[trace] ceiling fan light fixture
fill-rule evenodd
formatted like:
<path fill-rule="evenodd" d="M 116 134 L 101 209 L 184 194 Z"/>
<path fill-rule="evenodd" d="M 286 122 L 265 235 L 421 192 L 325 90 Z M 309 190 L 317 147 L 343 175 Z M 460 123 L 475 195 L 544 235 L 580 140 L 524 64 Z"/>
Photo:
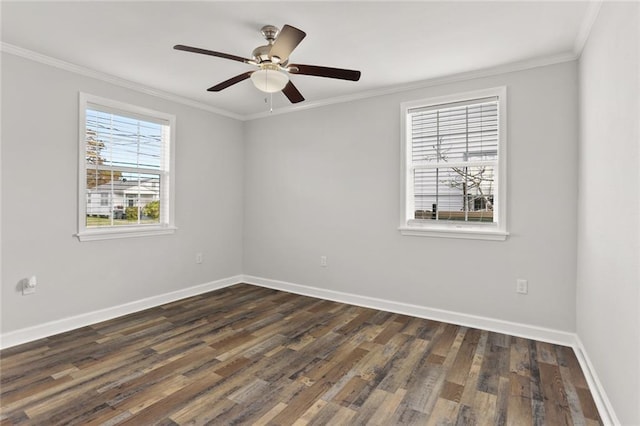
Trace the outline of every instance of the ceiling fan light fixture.
<path fill-rule="evenodd" d="M 289 78 L 286 72 L 276 69 L 263 68 L 252 73 L 250 78 L 257 89 L 266 93 L 272 93 L 280 91 L 286 86 L 289 81 Z"/>
<path fill-rule="evenodd" d="M 262 28 L 262 34 L 267 41 L 266 45 L 259 46 L 253 50 L 251 59 L 225 53 L 184 45 L 175 45 L 174 49 L 189 52 L 223 58 L 255 66 L 257 70 L 244 72 L 207 89 L 210 92 L 218 92 L 243 81 L 251 79 L 256 88 L 264 93 L 274 93 L 280 91 L 293 104 L 301 102 L 305 100 L 290 78 L 290 73 L 345 80 L 356 81 L 360 79 L 360 71 L 320 66 L 299 64 L 290 64 L 290 56 L 293 51 L 306 36 L 306 32 L 286 24 L 280 31 L 276 26 L 268 25 Z"/>

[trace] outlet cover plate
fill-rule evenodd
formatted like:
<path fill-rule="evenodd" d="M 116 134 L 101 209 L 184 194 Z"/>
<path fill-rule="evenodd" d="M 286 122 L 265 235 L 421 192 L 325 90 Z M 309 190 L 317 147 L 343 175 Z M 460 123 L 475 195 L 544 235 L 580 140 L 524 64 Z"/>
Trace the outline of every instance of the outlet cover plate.
<path fill-rule="evenodd" d="M 517 279 L 517 281 L 516 292 L 520 294 L 528 294 L 528 281 L 524 279 Z"/>
<path fill-rule="evenodd" d="M 35 294 L 36 292 L 36 287 L 29 287 L 25 285 L 23 285 L 22 289 L 22 293 L 23 297 L 25 295 Z"/>

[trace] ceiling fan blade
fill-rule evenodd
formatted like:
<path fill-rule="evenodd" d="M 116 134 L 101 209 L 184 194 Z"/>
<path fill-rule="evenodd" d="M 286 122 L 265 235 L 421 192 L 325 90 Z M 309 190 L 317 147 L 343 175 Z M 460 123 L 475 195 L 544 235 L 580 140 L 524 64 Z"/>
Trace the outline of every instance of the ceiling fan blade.
<path fill-rule="evenodd" d="M 361 75 L 360 71 L 344 69 L 302 64 L 290 64 L 288 67 L 291 73 L 315 76 L 338 79 L 354 81 L 358 81 Z"/>
<path fill-rule="evenodd" d="M 254 71 L 250 71 L 245 73 L 244 73 L 231 78 L 214 86 L 210 87 L 207 91 L 218 92 L 226 88 L 245 80 L 249 78 Z"/>
<path fill-rule="evenodd" d="M 290 102 L 295 104 L 299 102 L 304 101 L 304 97 L 302 95 L 291 81 L 289 81 L 282 91 L 289 100 Z"/>
<path fill-rule="evenodd" d="M 287 60 L 291 53 L 306 36 L 305 32 L 289 25 L 285 25 L 280 31 L 270 51 L 270 56 L 280 58 L 281 64 Z"/>
<path fill-rule="evenodd" d="M 233 55 L 220 52 L 213 51 L 179 44 L 174 46 L 174 49 L 179 50 L 207 55 L 228 59 L 241 62 L 248 63 L 252 62 L 248 59 Z"/>

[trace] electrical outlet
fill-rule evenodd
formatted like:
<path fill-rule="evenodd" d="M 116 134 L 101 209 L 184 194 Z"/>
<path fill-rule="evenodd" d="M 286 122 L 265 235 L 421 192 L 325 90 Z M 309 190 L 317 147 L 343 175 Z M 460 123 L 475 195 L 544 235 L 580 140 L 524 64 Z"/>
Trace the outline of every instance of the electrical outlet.
<path fill-rule="evenodd" d="M 516 292 L 520 294 L 527 294 L 528 292 L 528 281 L 524 279 L 517 279 L 516 288 Z"/>
<path fill-rule="evenodd" d="M 27 279 L 26 278 L 22 280 L 22 295 L 27 295 L 34 294 L 36 291 L 37 280 L 36 276 L 33 276 Z"/>
<path fill-rule="evenodd" d="M 201 253 L 196 253 L 195 261 L 197 265 L 203 263 L 203 254 Z"/>
<path fill-rule="evenodd" d="M 327 256 L 321 256 L 320 259 L 320 266 L 323 267 L 327 267 Z"/>

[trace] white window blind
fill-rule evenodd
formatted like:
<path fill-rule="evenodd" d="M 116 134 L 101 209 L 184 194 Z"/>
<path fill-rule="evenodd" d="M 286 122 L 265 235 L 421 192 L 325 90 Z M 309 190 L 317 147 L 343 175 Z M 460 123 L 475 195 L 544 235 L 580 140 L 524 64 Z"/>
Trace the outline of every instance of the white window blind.
<path fill-rule="evenodd" d="M 448 220 L 493 222 L 493 207 L 495 183 L 494 172 L 497 165 L 498 129 L 497 98 L 489 98 L 466 103 L 427 109 L 421 108 L 408 110 L 411 120 L 411 157 L 413 174 L 414 202 L 414 219 L 429 220 Z"/>
<path fill-rule="evenodd" d="M 501 143 L 501 105 L 499 96 L 491 95 L 438 103 L 416 103 L 404 106 L 405 131 L 404 142 L 405 162 L 404 166 L 405 192 L 403 227 L 449 226 L 459 230 L 476 226 L 490 226 L 504 230 L 504 226 L 499 226 L 501 211 L 500 175 L 502 150 Z"/>
<path fill-rule="evenodd" d="M 114 107 L 115 102 L 102 102 L 85 99 L 81 106 L 83 110 L 83 122 L 81 126 L 81 170 L 82 186 L 86 195 L 79 200 L 87 200 L 81 211 L 80 233 L 95 230 L 126 230 L 131 228 L 170 227 L 171 197 L 171 135 L 172 121 L 170 117 L 166 118 L 139 113 L 140 108 L 133 107 L 129 110 Z"/>

